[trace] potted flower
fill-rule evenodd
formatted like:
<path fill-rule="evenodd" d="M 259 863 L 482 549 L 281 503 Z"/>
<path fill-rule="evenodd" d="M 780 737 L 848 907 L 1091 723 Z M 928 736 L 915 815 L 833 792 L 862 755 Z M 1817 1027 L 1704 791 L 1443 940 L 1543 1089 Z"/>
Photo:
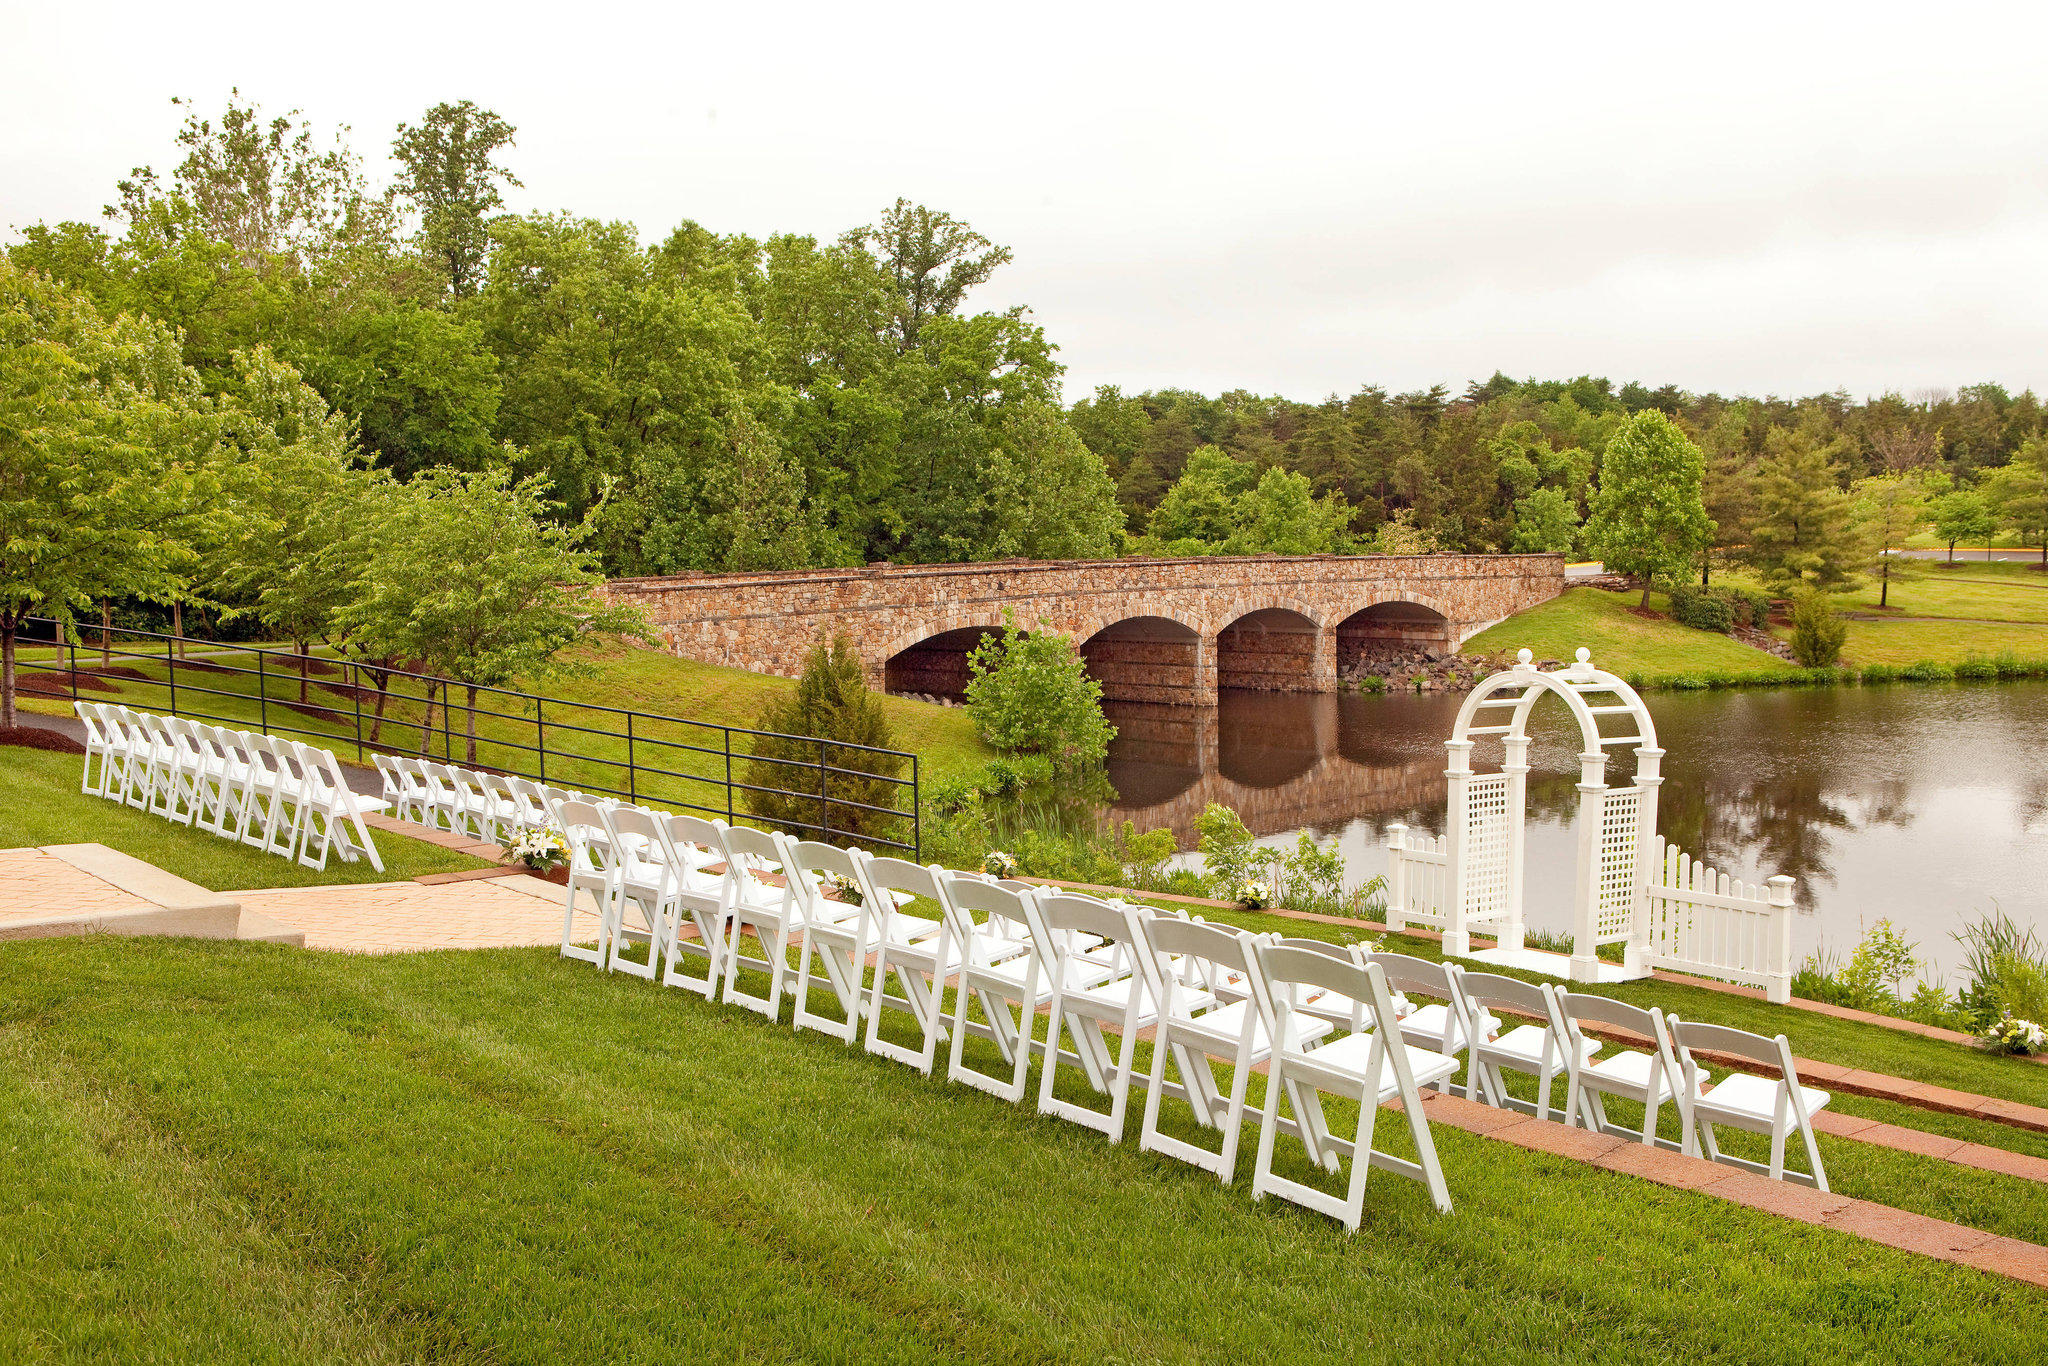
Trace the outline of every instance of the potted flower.
<path fill-rule="evenodd" d="M 511 861 L 548 880 L 567 885 L 568 846 L 563 835 L 552 827 L 524 830 L 508 849 L 508 856 Z"/>
<path fill-rule="evenodd" d="M 2041 1025 L 2029 1020 L 2015 1017 L 2008 1011 L 1986 1029 L 1980 1040 L 1980 1046 L 1989 1052 L 2022 1056 L 2039 1053 L 2048 1045 L 2048 1033 Z"/>
<path fill-rule="evenodd" d="M 1271 905 L 1272 893 L 1270 887 L 1264 882 L 1257 879 L 1247 879 L 1237 884 L 1234 889 L 1232 898 L 1238 907 L 1247 910 L 1265 910 Z"/>
<path fill-rule="evenodd" d="M 985 855 L 982 866 L 983 872 L 991 878 L 1006 879 L 1015 877 L 1019 870 L 1019 863 L 1014 856 L 1004 851 L 994 850 Z"/>

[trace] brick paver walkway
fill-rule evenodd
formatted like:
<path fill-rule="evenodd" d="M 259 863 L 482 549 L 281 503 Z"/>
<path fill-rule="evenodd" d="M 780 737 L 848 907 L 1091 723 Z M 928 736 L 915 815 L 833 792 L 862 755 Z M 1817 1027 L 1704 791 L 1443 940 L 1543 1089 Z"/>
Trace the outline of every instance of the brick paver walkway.
<path fill-rule="evenodd" d="M 247 908 L 304 932 L 307 948 L 376 953 L 437 949 L 507 947 L 559 943 L 564 890 L 522 875 L 427 884 L 407 882 L 243 891 L 228 894 Z M 594 942 L 597 932 L 596 915 L 579 908 L 579 936 Z"/>
<path fill-rule="evenodd" d="M 146 909 L 150 903 L 37 848 L 0 849 L 0 923 L 48 916 Z"/>

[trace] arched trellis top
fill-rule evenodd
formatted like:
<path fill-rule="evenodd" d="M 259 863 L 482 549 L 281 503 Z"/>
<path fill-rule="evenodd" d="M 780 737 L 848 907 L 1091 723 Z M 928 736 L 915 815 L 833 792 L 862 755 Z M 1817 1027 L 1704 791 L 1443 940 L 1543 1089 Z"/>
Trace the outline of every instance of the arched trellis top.
<path fill-rule="evenodd" d="M 1466 748 L 1479 737 L 1501 736 L 1513 756 L 1527 744 L 1527 721 L 1536 704 L 1546 695 L 1558 697 L 1570 711 L 1582 734 L 1582 757 L 1605 756 L 1615 747 L 1637 745 L 1639 769 L 1646 755 L 1660 755 L 1653 718 L 1642 698 L 1624 679 L 1592 665 L 1588 649 L 1580 647 L 1573 664 L 1549 672 L 1535 668 L 1531 650 L 1520 650 L 1514 666 L 1483 679 L 1470 693 L 1458 713 L 1449 744 Z M 1482 712 L 1508 711 L 1506 721 L 1475 725 Z M 1603 734 L 1601 717 L 1625 718 L 1618 729 Z"/>

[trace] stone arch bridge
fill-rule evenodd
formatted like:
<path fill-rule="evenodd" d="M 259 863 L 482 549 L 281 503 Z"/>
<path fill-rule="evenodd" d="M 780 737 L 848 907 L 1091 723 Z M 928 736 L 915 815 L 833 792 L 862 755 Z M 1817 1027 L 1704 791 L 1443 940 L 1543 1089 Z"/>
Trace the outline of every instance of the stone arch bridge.
<path fill-rule="evenodd" d="M 611 595 L 644 608 L 674 654 L 786 677 L 799 674 L 806 652 L 821 633 L 848 632 L 874 683 L 891 691 L 959 696 L 968 682 L 967 652 L 1010 611 L 1027 628 L 1041 619 L 1077 640 L 1107 699 L 1213 705 L 1219 687 L 1275 691 L 1332 691 L 1342 673 L 1375 656 L 1453 649 L 1486 625 L 1560 594 L 1564 584 L 1562 556 L 1441 554 L 1424 556 L 1272 556 L 871 566 L 867 568 L 722 574 L 613 580 Z"/>

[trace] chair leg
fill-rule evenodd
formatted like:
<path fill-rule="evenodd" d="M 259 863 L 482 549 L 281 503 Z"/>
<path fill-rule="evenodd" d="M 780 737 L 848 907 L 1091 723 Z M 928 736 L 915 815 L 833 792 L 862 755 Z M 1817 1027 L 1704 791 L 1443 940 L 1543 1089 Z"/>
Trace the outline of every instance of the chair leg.
<path fill-rule="evenodd" d="M 1775 1180 L 1782 1180 L 1784 1176 L 1784 1160 L 1787 1134 L 1783 1125 L 1774 1125 L 1772 1135 L 1769 1177 Z"/>
<path fill-rule="evenodd" d="M 1829 1190 L 1815 1135 L 1810 1126 L 1802 1129 L 1802 1138 L 1809 1160 L 1814 1189 L 1826 1194 Z"/>

